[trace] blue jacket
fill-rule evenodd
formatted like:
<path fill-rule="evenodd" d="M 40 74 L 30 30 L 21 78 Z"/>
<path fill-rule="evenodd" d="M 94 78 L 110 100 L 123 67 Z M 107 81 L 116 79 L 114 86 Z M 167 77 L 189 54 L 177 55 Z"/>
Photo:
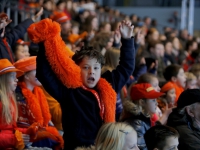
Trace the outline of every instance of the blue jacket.
<path fill-rule="evenodd" d="M 13 64 L 14 62 L 13 52 L 11 48 L 13 46 L 15 45 L 17 40 L 19 39 L 23 39 L 24 35 L 26 32 L 28 27 L 33 23 L 32 19 L 26 19 L 26 20 L 22 22 L 14 28 L 8 33 L 5 33 L 5 37 L 9 47 L 10 47 L 9 50 L 4 43 L 2 38 L 0 38 L 0 59 L 5 58 L 9 59 Z M 1 33 L 2 33 L 2 29 L 0 32 Z"/>
<path fill-rule="evenodd" d="M 84 90 L 83 88 L 69 89 L 61 83 L 61 82 L 56 76 L 52 70 L 50 65 L 45 56 L 45 50 L 43 43 L 40 44 L 40 49 L 38 53 L 37 62 L 37 77 L 44 87 L 46 91 L 54 97 L 60 103 L 62 111 L 62 122 L 64 133 L 65 149 L 69 150 L 73 150 L 79 146 L 88 146 L 93 145 L 97 134 L 99 129 L 103 123 L 103 121 L 100 116 L 99 113 L 100 110 L 98 104 L 94 95 L 89 91 Z M 132 73 L 133 73 L 135 60 L 135 56 L 134 39 L 122 39 L 122 45 L 121 49 L 120 62 L 117 68 L 111 72 L 108 71 L 102 74 L 102 78 L 105 78 L 112 86 L 114 90 L 118 93 L 127 81 Z"/>

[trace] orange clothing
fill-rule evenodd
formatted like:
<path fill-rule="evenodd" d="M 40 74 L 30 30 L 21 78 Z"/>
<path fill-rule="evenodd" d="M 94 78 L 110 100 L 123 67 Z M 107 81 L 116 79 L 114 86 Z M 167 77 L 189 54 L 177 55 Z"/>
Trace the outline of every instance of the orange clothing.
<path fill-rule="evenodd" d="M 174 88 L 175 88 L 176 94 L 175 104 L 176 102 L 177 104 L 178 99 L 180 95 L 184 90 L 183 87 L 177 85 L 176 83 L 172 82 L 170 83 L 172 83 Z"/>
<path fill-rule="evenodd" d="M 0 101 L 0 149 L 5 149 L 14 148 L 12 149 L 17 148 L 15 149 L 20 150 L 24 148 L 24 143 L 22 137 L 22 133 L 20 132 L 26 133 L 26 129 L 20 128 L 22 129 L 18 128 L 17 127 L 16 123 L 14 120 L 13 123 L 7 124 L 6 125 L 5 121 L 3 117 L 2 110 L 2 104 Z"/>
<path fill-rule="evenodd" d="M 57 101 L 58 100 L 55 100 L 52 96 L 47 93 L 43 87 L 41 87 L 46 97 L 49 107 L 49 108 L 51 115 L 52 118 L 51 119 L 55 127 L 59 130 L 63 130 L 62 127 L 62 113 L 60 105 Z"/>

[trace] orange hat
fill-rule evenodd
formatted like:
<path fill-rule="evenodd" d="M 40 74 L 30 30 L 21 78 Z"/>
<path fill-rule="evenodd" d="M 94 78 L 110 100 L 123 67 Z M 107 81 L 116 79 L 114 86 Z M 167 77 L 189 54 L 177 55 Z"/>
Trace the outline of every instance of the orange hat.
<path fill-rule="evenodd" d="M 54 14 L 51 18 L 52 20 L 57 22 L 61 24 L 62 23 L 64 23 L 68 21 L 68 20 L 72 20 L 71 19 L 66 13 L 62 12 L 58 12 L 54 13 Z"/>
<path fill-rule="evenodd" d="M 164 93 L 174 88 L 173 84 L 171 82 L 167 82 L 166 85 L 165 83 L 163 87 L 162 85 L 161 92 L 163 92 Z"/>
<path fill-rule="evenodd" d="M 33 56 L 25 58 L 19 60 L 15 63 L 14 64 L 14 65 L 16 68 L 21 70 L 25 72 L 31 71 L 36 69 L 36 56 Z"/>
<path fill-rule="evenodd" d="M 133 101 L 141 99 L 154 99 L 159 97 L 163 95 L 164 93 L 159 92 L 155 91 L 155 89 L 150 85 L 152 84 L 146 83 L 139 83 L 141 84 L 136 84 L 131 87 L 130 96 Z"/>
<path fill-rule="evenodd" d="M 72 34 L 68 36 L 68 40 L 73 44 L 78 41 L 84 39 L 88 34 L 86 31 L 80 34 L 81 35 L 76 34 Z"/>
<path fill-rule="evenodd" d="M 25 45 L 30 45 L 30 42 L 26 42 L 20 39 L 18 39 L 16 43 L 18 44 Z"/>
<path fill-rule="evenodd" d="M 0 59 L 0 75 L 1 75 L 11 72 L 16 72 L 18 77 L 22 75 L 23 75 L 23 71 L 16 69 L 15 66 L 14 67 L 8 59 Z"/>

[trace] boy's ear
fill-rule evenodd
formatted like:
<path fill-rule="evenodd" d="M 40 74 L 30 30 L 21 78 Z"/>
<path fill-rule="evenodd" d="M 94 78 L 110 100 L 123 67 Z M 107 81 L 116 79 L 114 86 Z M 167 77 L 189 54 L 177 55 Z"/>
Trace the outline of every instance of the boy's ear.
<path fill-rule="evenodd" d="M 139 100 L 139 105 L 142 106 L 144 106 L 145 101 L 142 99 Z"/>
<path fill-rule="evenodd" d="M 178 81 L 177 80 L 177 78 L 173 76 L 172 78 L 171 76 L 171 81 L 174 82 Z"/>
<path fill-rule="evenodd" d="M 24 77 L 27 81 L 29 78 L 30 77 L 26 74 L 25 73 Z"/>
<path fill-rule="evenodd" d="M 194 118 L 194 114 L 191 108 L 190 107 L 186 107 L 186 111 L 187 113 L 190 117 Z"/>

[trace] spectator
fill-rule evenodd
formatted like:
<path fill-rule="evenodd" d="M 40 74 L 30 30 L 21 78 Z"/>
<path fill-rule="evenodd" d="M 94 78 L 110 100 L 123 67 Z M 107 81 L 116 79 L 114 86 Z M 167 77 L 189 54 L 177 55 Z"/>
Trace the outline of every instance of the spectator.
<path fill-rule="evenodd" d="M 41 8 L 39 12 L 31 19 L 27 19 L 22 22 L 13 29 L 12 28 L 11 32 L 5 34 L 5 27 L 12 21 L 8 18 L 7 14 L 3 13 L 0 14 L 0 32 L 1 36 L 0 45 L 0 58 L 5 58 L 9 59 L 11 63 L 15 63 L 13 62 L 15 61 L 13 56 L 13 52 L 10 47 L 14 46 L 14 45 L 18 39 L 23 38 L 24 34 L 25 34 L 27 29 L 37 18 L 41 16 L 43 12 L 43 8 Z"/>
<path fill-rule="evenodd" d="M 174 89 L 175 87 L 176 95 L 176 102 L 177 102 L 179 95 L 184 91 L 186 79 L 183 68 L 181 66 L 177 65 L 169 65 L 171 66 L 167 66 L 164 71 L 163 73 L 164 77 L 166 80 L 167 81 L 172 83 L 170 84 L 173 84 Z"/>
<path fill-rule="evenodd" d="M 100 52 L 92 48 L 83 48 L 78 52 L 74 54 L 71 60 L 66 51 L 64 51 L 65 45 L 60 36 L 60 26 L 48 19 L 45 19 L 38 23 L 32 25 L 28 30 L 29 37 L 35 42 L 40 42 L 40 49 L 37 58 L 37 77 L 44 87 L 47 92 L 51 94 L 54 98 L 60 102 L 62 111 L 62 122 L 64 133 L 65 149 L 71 150 L 81 146 L 89 146 L 94 144 L 94 141 L 98 131 L 103 122 L 115 122 L 116 90 L 117 94 L 124 85 L 132 73 L 134 68 L 134 57 L 135 51 L 132 36 L 133 27 L 132 27 L 130 22 L 122 22 L 123 26 L 120 30 L 122 37 L 122 45 L 119 65 L 114 71 L 105 73 L 101 76 L 106 79 L 100 79 L 101 70 L 101 66 L 103 63 L 103 57 Z M 46 30 L 40 30 L 43 25 Z M 68 123 L 70 119 L 72 123 Z M 110 81 L 110 84 L 106 81 Z"/>
<path fill-rule="evenodd" d="M 36 74 L 36 56 L 31 56 L 33 57 L 30 57 L 18 60 L 14 65 L 17 68 L 23 71 L 24 75 L 20 77 L 16 91 L 18 108 L 18 115 L 19 113 L 18 119 L 18 123 L 19 127 L 26 127 L 33 143 L 32 146 L 40 147 L 44 147 L 55 148 L 59 149 L 63 147 L 63 140 L 62 138 L 59 134 L 56 128 L 51 125 L 51 115 L 49 111 L 49 107 L 45 96 L 42 90 L 39 86 L 41 86 L 41 84 L 35 76 Z"/>
<path fill-rule="evenodd" d="M 158 92 L 148 83 L 138 83 L 140 84 L 136 84 L 131 87 L 130 96 L 130 100 L 128 100 L 125 102 L 124 103 L 124 113 L 121 119 L 121 120 L 126 122 L 130 124 L 136 131 L 138 135 L 138 146 L 140 150 L 147 150 L 147 148 L 144 139 L 144 135 L 149 128 L 155 125 L 159 118 L 152 114 L 155 114 L 157 106 L 157 103 L 156 98 L 157 98 L 164 94 L 159 92 Z"/>
<path fill-rule="evenodd" d="M 30 56 L 29 49 L 30 42 L 26 42 L 20 39 L 18 40 L 17 41 L 14 47 L 12 48 L 14 52 L 14 56 L 15 60 L 16 61 L 20 59 L 25 58 Z"/>
<path fill-rule="evenodd" d="M 182 150 L 183 149 L 195 150 L 200 149 L 200 145 L 199 141 L 200 141 L 199 131 L 200 125 L 199 126 L 200 118 L 199 120 L 200 102 L 200 90 L 198 89 L 188 89 L 181 93 L 181 94 L 177 102 L 177 108 L 173 110 L 168 119 L 167 125 L 168 125 L 175 128 L 179 133 L 180 135 L 179 140 L 179 144 L 178 149 Z"/>
<path fill-rule="evenodd" d="M 193 73 L 189 72 L 185 72 L 186 80 L 186 84 L 185 89 L 197 89 L 197 78 Z"/>
<path fill-rule="evenodd" d="M 178 142 L 179 135 L 177 131 L 173 128 L 168 126 L 161 125 L 157 125 L 157 126 L 152 127 L 148 130 L 147 131 L 144 136 L 145 140 L 148 150 L 165 150 L 178 149 L 179 140 Z"/>
<path fill-rule="evenodd" d="M 30 143 L 30 138 L 26 133 L 26 129 L 20 128 L 18 128 L 16 123 L 17 121 L 18 115 L 17 110 L 17 106 L 14 93 L 18 81 L 16 77 L 16 75 L 18 76 L 23 75 L 23 71 L 21 71 L 15 68 L 8 60 L 9 59 L 0 59 L 0 99 L 1 97 L 0 106 L 0 131 L 1 129 L 0 136 L 0 149 L 15 149 L 20 150 L 24 148 L 26 144 Z"/>

